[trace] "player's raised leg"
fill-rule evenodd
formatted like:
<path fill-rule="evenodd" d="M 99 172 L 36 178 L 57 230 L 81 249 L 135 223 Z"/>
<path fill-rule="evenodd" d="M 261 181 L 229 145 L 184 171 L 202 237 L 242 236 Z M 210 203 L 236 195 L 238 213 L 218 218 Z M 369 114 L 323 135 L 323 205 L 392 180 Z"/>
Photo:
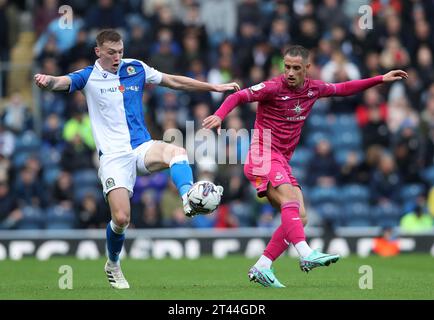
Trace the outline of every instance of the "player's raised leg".
<path fill-rule="evenodd" d="M 270 183 L 267 192 L 267 196 L 270 200 L 270 202 L 280 204 L 281 210 L 281 217 L 282 225 L 281 234 L 288 243 L 292 243 L 300 256 L 300 267 L 302 271 L 308 272 L 314 268 L 321 266 L 327 266 L 338 261 L 339 257 L 338 255 L 326 254 L 310 248 L 306 241 L 300 209 L 303 203 L 303 200 L 300 187 L 286 183 L 273 188 Z M 278 252 L 277 249 L 271 256 L 272 259 Z M 270 249 L 274 248 L 270 245 Z"/>
<path fill-rule="evenodd" d="M 129 285 L 122 272 L 119 258 L 125 239 L 125 231 L 129 225 L 130 217 L 130 206 L 128 189 L 123 188 L 117 188 L 109 192 L 107 196 L 110 207 L 112 220 L 108 223 L 106 231 L 107 241 L 108 259 L 105 265 L 105 272 L 112 287 L 118 289 L 128 289 Z"/>
<path fill-rule="evenodd" d="M 197 214 L 193 209 L 188 202 L 187 194 L 193 184 L 193 173 L 188 161 L 187 153 L 185 149 L 172 144 L 170 144 L 163 142 L 159 142 L 153 144 L 146 153 L 144 160 L 145 166 L 149 172 L 153 172 L 165 169 L 170 167 L 170 173 L 172 180 L 177 188 L 183 202 L 184 211 L 187 216 L 191 217 Z M 218 186 L 218 190 L 222 193 L 222 187 Z"/>

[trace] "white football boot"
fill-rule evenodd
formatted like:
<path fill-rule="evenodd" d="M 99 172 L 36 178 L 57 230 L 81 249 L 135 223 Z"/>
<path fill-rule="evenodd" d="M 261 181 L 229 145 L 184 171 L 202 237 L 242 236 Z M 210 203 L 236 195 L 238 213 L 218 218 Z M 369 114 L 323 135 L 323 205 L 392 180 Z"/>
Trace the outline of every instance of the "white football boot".
<path fill-rule="evenodd" d="M 108 278 L 108 280 L 111 286 L 116 289 L 128 289 L 130 288 L 129 284 L 125 278 L 123 274 L 121 269 L 120 264 L 114 264 L 107 261 L 105 265 L 105 266 L 104 270 Z"/>

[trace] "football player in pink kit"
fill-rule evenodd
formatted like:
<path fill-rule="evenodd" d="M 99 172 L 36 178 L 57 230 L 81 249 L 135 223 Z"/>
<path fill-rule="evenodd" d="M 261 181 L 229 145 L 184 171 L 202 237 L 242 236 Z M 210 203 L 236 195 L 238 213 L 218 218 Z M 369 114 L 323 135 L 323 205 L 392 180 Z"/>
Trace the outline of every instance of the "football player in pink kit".
<path fill-rule="evenodd" d="M 323 97 L 352 95 L 371 87 L 386 82 L 390 82 L 408 78 L 407 73 L 401 70 L 394 70 L 382 75 L 365 79 L 333 84 L 311 79 L 306 77 L 309 66 L 309 51 L 301 46 L 296 45 L 288 47 L 283 56 L 285 70 L 284 74 L 228 96 L 218 110 L 203 121 L 203 128 L 216 128 L 220 134 L 221 124 L 226 115 L 239 104 L 255 101 L 259 101 L 256 118 L 254 134 L 244 167 L 245 175 L 256 188 L 260 198 L 266 196 L 272 205 L 281 211 L 281 224 L 275 231 L 263 254 L 248 273 L 249 279 L 267 287 L 284 287 L 276 278 L 271 268 L 271 264 L 287 249 L 290 243 L 294 245 L 300 257 L 300 267 L 302 271 L 308 272 L 316 267 L 326 266 L 339 260 L 339 255 L 321 253 L 312 249 L 307 244 L 303 227 L 307 222 L 301 189 L 296 179 L 292 174 L 289 162 L 298 143 L 303 125 L 316 100 Z"/>

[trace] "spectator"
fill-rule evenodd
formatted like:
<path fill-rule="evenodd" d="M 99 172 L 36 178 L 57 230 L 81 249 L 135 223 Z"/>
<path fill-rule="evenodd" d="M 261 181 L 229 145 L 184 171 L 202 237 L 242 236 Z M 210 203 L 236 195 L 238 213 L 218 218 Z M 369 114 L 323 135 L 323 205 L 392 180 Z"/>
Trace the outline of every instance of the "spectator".
<path fill-rule="evenodd" d="M 162 222 L 165 227 L 171 227 L 175 228 L 182 227 L 186 227 L 190 225 L 190 221 L 184 214 L 181 201 L 179 201 L 179 195 L 175 185 L 169 180 L 167 188 L 163 192 L 161 198 L 160 205 L 162 217 Z"/>
<path fill-rule="evenodd" d="M 410 61 L 409 55 L 406 49 L 402 45 L 400 41 L 397 37 L 391 37 L 387 39 L 385 47 L 382 52 L 380 58 L 380 62 L 382 67 L 386 69 L 405 68 L 407 67 Z"/>
<path fill-rule="evenodd" d="M 57 0 L 44 0 L 41 4 L 37 5 L 34 13 L 34 17 L 33 21 L 36 34 L 37 38 L 45 31 L 48 26 L 50 22 L 59 17 L 59 8 Z"/>
<path fill-rule="evenodd" d="M 86 111 L 87 107 L 83 100 L 84 97 L 81 93 L 77 92 L 72 99 L 78 103 L 73 110 L 72 118 L 67 121 L 64 126 L 63 133 L 63 137 L 67 142 L 71 142 L 76 138 L 77 134 L 90 150 L 95 150 L 95 144 L 92 133 L 92 130 L 89 117 Z"/>
<path fill-rule="evenodd" d="M 400 227 L 402 232 L 411 233 L 418 233 L 429 232 L 434 230 L 434 218 L 430 215 L 426 206 L 426 198 L 423 196 L 418 197 L 417 201 L 412 211 L 406 213 L 401 219 L 400 223 Z"/>
<path fill-rule="evenodd" d="M 62 168 L 66 171 L 72 173 L 78 170 L 92 168 L 94 168 L 92 157 L 93 157 L 93 152 L 83 141 L 79 134 L 76 134 L 71 141 L 67 142 L 63 151 L 62 154 L 60 163 Z"/>
<path fill-rule="evenodd" d="M 32 125 L 33 120 L 30 112 L 29 107 L 25 102 L 21 94 L 17 92 L 15 92 L 10 99 L 6 104 L 4 112 L 3 119 L 4 126 L 16 134 L 21 133 L 28 129 L 32 129 L 33 123 Z"/>
<path fill-rule="evenodd" d="M 57 178 L 52 191 L 52 199 L 55 203 L 60 205 L 65 209 L 73 209 L 73 189 L 74 191 L 72 180 L 70 173 L 66 171 L 62 171 Z"/>
<path fill-rule="evenodd" d="M 140 202 L 134 205 L 133 208 L 131 226 L 137 228 L 159 228 L 163 226 L 162 224 L 161 213 L 156 196 L 154 191 L 149 190 L 142 193 L 141 197 Z"/>
<path fill-rule="evenodd" d="M 365 182 L 361 176 L 362 173 L 360 167 L 360 161 L 356 152 L 355 151 L 351 151 L 347 153 L 345 161 L 340 168 L 339 177 L 339 182 L 343 184 L 352 184 L 363 183 Z"/>
<path fill-rule="evenodd" d="M 3 120 L 2 122 L 0 118 L 0 153 L 3 157 L 8 158 L 12 156 L 15 148 L 15 135 L 3 125 Z"/>
<path fill-rule="evenodd" d="M 315 147 L 315 153 L 308 165 L 308 170 L 309 174 L 308 181 L 308 185 L 312 186 L 315 185 L 319 185 L 325 187 L 332 186 L 336 184 L 336 174 L 339 170 L 333 154 L 332 146 L 328 140 L 323 139 L 318 142 Z"/>
<path fill-rule="evenodd" d="M 92 32 L 102 29 L 109 28 L 118 28 L 122 30 L 126 28 L 126 24 L 123 6 L 114 3 L 113 0 L 98 0 L 98 3 L 90 7 L 87 13 L 85 20 L 86 27 Z"/>
<path fill-rule="evenodd" d="M 32 168 L 28 167 L 23 167 L 20 171 L 16 181 L 13 193 L 16 195 L 18 204 L 20 208 L 25 206 L 29 206 L 39 208 L 43 208 L 46 206 L 45 195 L 44 190 L 40 182 L 37 178 L 37 174 Z"/>
<path fill-rule="evenodd" d="M 22 218 L 23 217 L 22 213 L 19 209 L 17 200 L 14 193 L 10 191 L 9 187 L 6 181 L 2 180 L 0 182 L 0 229 L 12 229 L 17 226 L 17 225 Z"/>
<path fill-rule="evenodd" d="M 105 228 L 110 219 L 108 209 L 104 210 L 104 206 L 100 205 L 97 200 L 93 193 L 87 193 L 83 198 L 77 209 L 78 214 L 79 228 L 85 229 L 94 228 Z"/>
<path fill-rule="evenodd" d="M 53 114 L 48 115 L 43 126 L 42 131 L 42 137 L 44 144 L 49 145 L 47 146 L 53 147 L 59 150 L 63 147 L 64 141 L 62 135 L 62 126 L 60 118 L 57 114 L 51 113 Z"/>
<path fill-rule="evenodd" d="M 340 4 L 338 0 L 325 0 L 318 6 L 318 10 L 316 10 L 317 17 L 321 24 L 321 29 L 326 31 L 330 30 L 335 25 L 344 26 L 348 24 L 348 19 L 344 13 Z"/>
<path fill-rule="evenodd" d="M 393 151 L 396 160 L 400 175 L 404 183 L 421 183 L 420 174 L 423 168 L 422 166 L 423 162 L 422 156 L 421 139 L 417 133 L 416 129 L 411 126 L 404 126 L 398 134 Z"/>
<path fill-rule="evenodd" d="M 375 205 L 381 205 L 396 204 L 400 202 L 399 193 L 402 182 L 394 159 L 391 154 L 384 152 L 380 157 L 377 167 L 373 173 L 371 181 L 371 195 L 373 195 L 373 200 Z"/>
<path fill-rule="evenodd" d="M 150 60 L 149 62 L 151 66 L 165 73 L 175 73 L 176 68 L 178 63 L 179 56 L 181 52 L 181 49 L 178 43 L 173 40 L 173 34 L 171 30 L 167 28 L 163 28 L 159 30 L 157 38 L 157 42 L 152 46 L 151 51 Z"/>
<path fill-rule="evenodd" d="M 383 257 L 390 257 L 398 255 L 400 251 L 399 243 L 394 234 L 392 228 L 388 227 L 384 227 L 381 232 L 381 236 L 377 237 L 373 240 L 373 246 L 372 251 L 376 254 Z"/>

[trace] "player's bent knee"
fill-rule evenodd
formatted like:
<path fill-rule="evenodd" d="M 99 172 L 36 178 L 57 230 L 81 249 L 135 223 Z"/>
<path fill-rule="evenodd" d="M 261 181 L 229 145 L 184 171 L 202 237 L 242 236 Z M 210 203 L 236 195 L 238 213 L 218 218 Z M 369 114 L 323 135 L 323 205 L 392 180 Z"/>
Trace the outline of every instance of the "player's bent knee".
<path fill-rule="evenodd" d="M 185 148 L 181 147 L 173 147 L 172 153 L 172 157 L 180 156 L 188 154 L 187 153 L 187 152 Z"/>
<path fill-rule="evenodd" d="M 163 156 L 163 160 L 166 164 L 170 166 L 172 163 L 177 162 L 181 159 L 183 159 L 186 157 L 187 153 L 186 149 L 182 147 L 180 147 L 173 145 L 169 145 L 165 148 Z"/>
<path fill-rule="evenodd" d="M 116 225 L 122 228 L 126 228 L 129 225 L 130 221 L 130 216 L 124 212 L 122 211 L 118 211 L 113 215 L 112 219 Z"/>

